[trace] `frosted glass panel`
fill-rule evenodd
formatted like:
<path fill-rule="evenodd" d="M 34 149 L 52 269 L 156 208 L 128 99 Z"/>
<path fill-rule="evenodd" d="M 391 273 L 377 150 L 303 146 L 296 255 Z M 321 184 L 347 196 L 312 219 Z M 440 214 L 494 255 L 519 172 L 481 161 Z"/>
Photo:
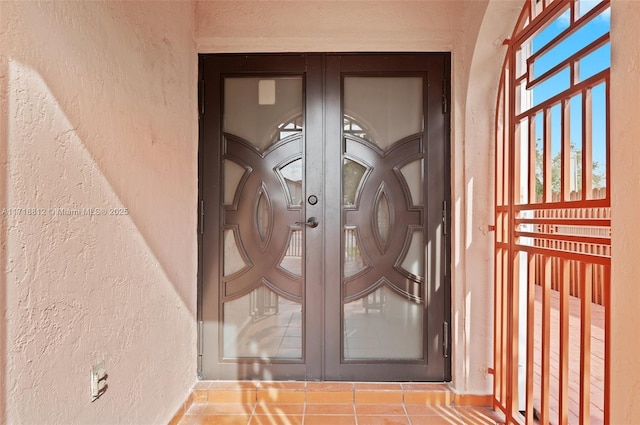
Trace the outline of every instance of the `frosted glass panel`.
<path fill-rule="evenodd" d="M 258 232 L 261 239 L 263 242 L 267 237 L 269 228 L 270 212 L 270 203 L 266 191 L 261 191 L 258 198 L 256 218 Z"/>
<path fill-rule="evenodd" d="M 414 231 L 411 236 L 409 248 L 403 261 L 400 266 L 408 272 L 420 277 L 424 277 L 424 266 L 425 256 L 423 244 L 423 233 L 420 231 Z"/>
<path fill-rule="evenodd" d="M 381 240 L 383 244 L 387 243 L 389 237 L 390 227 L 390 212 L 389 205 L 386 194 L 382 193 L 379 199 L 377 207 L 377 222 L 378 232 Z"/>
<path fill-rule="evenodd" d="M 231 230 L 228 229 L 224 231 L 224 276 L 228 276 L 244 268 L 246 264 L 238 248 L 235 237 L 235 233 Z"/>
<path fill-rule="evenodd" d="M 401 168 L 400 170 L 409 189 L 413 206 L 422 206 L 424 201 L 423 198 L 423 189 L 424 185 L 423 176 L 423 160 L 417 160 L 409 163 Z"/>
<path fill-rule="evenodd" d="M 367 169 L 362 165 L 349 159 L 345 159 L 343 169 L 343 197 L 344 206 L 348 207 L 356 205 L 357 194 L 363 177 Z"/>
<path fill-rule="evenodd" d="M 301 77 L 282 77 L 266 80 L 262 78 L 225 78 L 224 83 L 224 101 L 223 124 L 224 131 L 240 137 L 248 141 L 262 151 L 280 139 L 281 132 L 287 124 L 294 123 L 295 131 L 297 119 L 302 116 L 303 86 Z M 259 89 L 262 83 L 262 91 Z M 261 100 L 260 93 L 263 95 Z"/>
<path fill-rule="evenodd" d="M 278 295 L 265 286 L 261 286 L 241 298 L 224 303 L 223 350 L 225 358 L 293 358 L 298 359 L 302 358 L 302 335 L 301 304 L 288 300 Z"/>
<path fill-rule="evenodd" d="M 280 168 L 279 173 L 284 181 L 290 206 L 291 205 L 302 205 L 302 159 L 297 159 Z"/>
<path fill-rule="evenodd" d="M 387 287 L 382 287 L 363 298 L 344 305 L 344 350 L 343 354 L 345 359 L 391 359 L 402 360 L 423 358 L 423 306 L 401 297 Z"/>
<path fill-rule="evenodd" d="M 302 276 L 302 262 L 303 244 L 302 231 L 298 230 L 295 230 L 290 233 L 290 239 L 288 248 L 280 264 L 280 267 L 289 272 L 297 276 Z"/>
<path fill-rule="evenodd" d="M 229 160 L 224 160 L 224 184 L 225 182 L 224 191 L 224 205 L 232 205 L 239 184 L 245 172 L 245 168 L 234 162 Z"/>
<path fill-rule="evenodd" d="M 423 79 L 419 77 L 344 77 L 344 126 L 352 128 L 353 133 L 369 140 L 384 150 L 403 138 L 423 131 Z"/>
<path fill-rule="evenodd" d="M 345 243 L 344 252 L 344 276 L 347 277 L 354 275 L 365 267 L 365 263 L 360 250 L 358 242 L 357 234 L 355 229 L 346 229 L 345 232 L 344 245 Z"/>

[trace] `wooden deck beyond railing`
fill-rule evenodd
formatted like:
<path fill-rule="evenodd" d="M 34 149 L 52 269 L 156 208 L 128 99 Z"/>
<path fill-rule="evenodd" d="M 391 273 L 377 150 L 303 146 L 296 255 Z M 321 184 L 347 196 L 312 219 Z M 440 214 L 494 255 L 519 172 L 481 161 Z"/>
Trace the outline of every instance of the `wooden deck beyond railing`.
<path fill-rule="evenodd" d="M 604 386 L 605 310 L 602 305 L 592 304 L 591 309 L 591 358 L 590 417 L 587 423 L 591 425 L 600 425 L 604 423 Z M 558 399 L 561 360 L 559 355 L 560 295 L 558 291 L 551 291 L 550 358 L 550 376 L 549 424 L 559 424 L 560 403 Z M 569 300 L 569 346 L 568 383 L 580 383 L 580 331 L 581 307 L 579 298 L 571 296 Z M 568 424 L 579 424 L 580 404 L 579 384 L 568 386 Z M 542 383 L 542 359 L 538 348 L 534 353 L 534 382 L 535 394 L 540 394 L 539 390 Z M 537 286 L 535 293 L 535 305 L 536 317 L 541 317 L 543 289 Z M 542 347 L 542 322 L 538 319 L 535 324 L 535 347 Z M 534 397 L 533 405 L 539 412 L 541 408 L 540 397 Z"/>
<path fill-rule="evenodd" d="M 534 218 L 561 219 L 610 219 L 610 208 L 592 208 L 572 209 L 561 209 L 539 210 L 535 212 Z M 538 226 L 537 233 L 548 233 L 556 235 L 575 235 L 611 239 L 610 228 L 563 225 L 552 225 L 543 230 L 542 226 Z M 605 277 L 603 267 L 594 267 L 592 274 L 592 302 L 602 306 L 604 302 L 604 293 Z M 580 246 L 585 243 L 564 240 L 537 241 L 536 246 L 571 252 L 581 252 Z M 569 292 L 571 296 L 580 298 L 581 294 L 579 280 L 580 267 L 578 262 L 570 262 Z M 558 292 L 561 276 L 561 258 L 553 258 L 551 265 L 551 289 Z M 542 286 L 544 267 L 541 261 L 536 262 L 535 285 Z M 589 253 L 601 255 L 610 255 L 610 248 L 596 247 Z M 606 194 L 606 189 L 593 189 L 593 199 L 602 199 Z M 571 200 L 580 200 L 577 192 L 571 192 Z M 560 195 L 555 192 L 553 202 L 559 202 Z M 541 197 L 537 202 L 542 202 Z"/>

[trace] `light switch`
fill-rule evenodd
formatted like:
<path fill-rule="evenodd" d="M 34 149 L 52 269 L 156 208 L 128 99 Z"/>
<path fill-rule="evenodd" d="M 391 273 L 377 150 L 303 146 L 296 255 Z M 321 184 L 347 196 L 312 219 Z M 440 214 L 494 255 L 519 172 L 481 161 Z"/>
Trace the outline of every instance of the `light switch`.
<path fill-rule="evenodd" d="M 102 361 L 96 365 L 92 366 L 91 371 L 91 400 L 92 402 L 98 399 L 106 390 L 106 381 L 107 377 L 105 365 L 104 361 Z"/>

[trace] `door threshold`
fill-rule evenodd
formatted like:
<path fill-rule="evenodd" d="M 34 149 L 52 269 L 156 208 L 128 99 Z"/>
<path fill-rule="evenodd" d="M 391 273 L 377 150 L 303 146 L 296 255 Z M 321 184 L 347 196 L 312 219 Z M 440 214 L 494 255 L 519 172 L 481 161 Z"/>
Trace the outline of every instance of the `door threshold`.
<path fill-rule="evenodd" d="M 442 405 L 475 406 L 492 406 L 492 395 L 458 394 L 447 382 L 373 382 L 313 381 L 224 381 L 207 380 L 197 382 L 192 390 L 193 403 L 338 403 Z"/>

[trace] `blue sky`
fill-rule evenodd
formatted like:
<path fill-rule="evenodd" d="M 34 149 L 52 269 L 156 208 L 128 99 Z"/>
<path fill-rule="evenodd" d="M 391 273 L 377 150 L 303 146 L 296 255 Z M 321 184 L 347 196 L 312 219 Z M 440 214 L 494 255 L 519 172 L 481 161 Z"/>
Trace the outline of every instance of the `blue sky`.
<path fill-rule="evenodd" d="M 534 76 L 539 76 L 572 54 L 608 32 L 610 27 L 610 8 L 538 59 L 534 66 Z M 605 89 L 603 84 L 594 88 L 592 92 L 593 110 L 593 160 L 605 165 L 605 138 L 606 132 L 604 103 L 605 97 Z M 583 80 L 610 66 L 610 44 L 608 43 L 580 61 L 580 79 Z M 566 69 L 533 89 L 533 101 L 535 105 L 569 87 L 569 70 Z M 569 26 L 569 9 L 533 39 L 533 53 L 538 50 Z M 581 105 L 581 97 L 573 97 L 571 104 L 571 140 L 579 150 L 582 136 L 580 111 Z M 560 151 L 560 118 L 561 112 L 559 105 L 551 109 L 552 129 L 552 157 Z M 580 0 L 581 16 L 596 5 L 600 0 Z M 538 117 L 539 123 L 536 127 L 538 133 L 537 138 L 542 136 L 542 126 L 541 117 Z M 603 172 L 605 168 L 601 166 L 599 171 Z"/>

